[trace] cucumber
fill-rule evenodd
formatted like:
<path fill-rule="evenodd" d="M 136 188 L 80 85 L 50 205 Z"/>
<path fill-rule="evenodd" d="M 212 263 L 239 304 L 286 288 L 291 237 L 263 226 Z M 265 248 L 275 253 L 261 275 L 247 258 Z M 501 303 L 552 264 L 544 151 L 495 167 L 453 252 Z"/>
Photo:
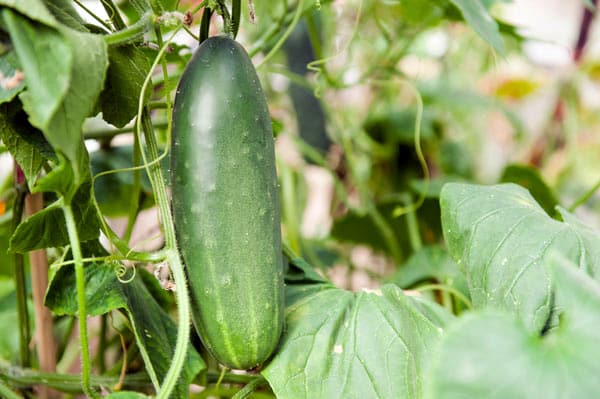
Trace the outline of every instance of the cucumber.
<path fill-rule="evenodd" d="M 283 327 L 283 272 L 279 202 L 272 128 L 266 100 L 253 64 L 242 46 L 227 37 L 216 36 L 205 40 L 198 48 L 186 67 L 178 86 L 174 105 L 171 166 L 172 204 L 178 242 L 188 277 L 191 295 L 193 323 L 205 347 L 224 366 L 235 369 L 253 369 L 265 362 L 276 348 Z"/>

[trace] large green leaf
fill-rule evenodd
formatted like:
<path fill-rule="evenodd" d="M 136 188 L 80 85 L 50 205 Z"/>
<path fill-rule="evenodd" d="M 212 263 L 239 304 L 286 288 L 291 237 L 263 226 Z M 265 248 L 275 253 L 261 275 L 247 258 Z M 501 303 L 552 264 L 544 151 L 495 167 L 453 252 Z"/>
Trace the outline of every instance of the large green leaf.
<path fill-rule="evenodd" d="M 600 389 L 600 381 L 597 377 L 600 373 L 600 342 L 597 333 L 600 328 L 600 285 L 568 262 L 564 261 L 555 266 L 555 284 L 562 307 L 559 326 L 544 336 L 530 333 L 520 320 L 499 311 L 490 311 L 472 314 L 461 319 L 444 337 L 438 354 L 433 364 L 431 377 L 428 381 L 428 393 L 426 397 L 432 399 L 460 399 L 467 398 L 490 399 L 525 399 L 596 398 Z"/>
<path fill-rule="evenodd" d="M 504 44 L 501 36 L 499 32 L 498 24 L 496 23 L 480 0 L 450 0 L 461 12 L 465 20 L 473 29 L 477 33 L 487 42 L 491 45 L 500 53 L 504 53 Z"/>
<path fill-rule="evenodd" d="M 129 283 L 121 283 L 118 279 L 114 265 L 89 264 L 84 268 L 86 284 L 86 303 L 88 315 L 98 315 L 106 313 L 114 309 L 122 309 L 127 315 L 133 328 L 137 343 L 141 350 L 149 360 L 159 380 L 163 380 L 168 370 L 174 352 L 177 333 L 177 327 L 170 317 L 152 297 L 139 274 Z M 76 287 L 74 270 L 72 266 L 64 266 L 59 269 L 52 278 L 46 295 L 45 304 L 56 314 L 77 315 Z M 206 368 L 205 362 L 190 345 L 187 358 L 181 378 L 188 383 L 202 370 Z M 174 398 L 186 397 L 187 389 L 187 384 L 179 383 L 175 389 Z"/>
<path fill-rule="evenodd" d="M 550 218 L 525 189 L 513 184 L 505 184 L 493 186 L 483 186 L 451 183 L 445 186 L 441 194 L 442 221 L 445 237 L 452 257 L 465 272 L 473 304 L 477 308 L 491 306 L 516 312 L 529 330 L 540 331 L 547 321 L 552 304 L 550 277 L 542 265 L 548 254 L 553 251 L 557 251 L 594 276 L 600 275 L 600 238 L 596 232 L 588 228 L 564 211 L 566 224 Z"/>
<path fill-rule="evenodd" d="M 442 333 L 442 328 L 451 317 L 435 304 L 404 295 L 401 289 L 393 285 L 382 286 L 381 290 L 354 293 L 338 289 L 326 284 L 315 284 L 308 286 L 288 287 L 288 307 L 286 311 L 286 328 L 278 352 L 262 373 L 266 377 L 278 398 L 389 398 L 420 397 L 423 387 L 422 373 L 427 364 L 432 349 Z M 300 296 L 292 291 L 304 290 L 305 296 Z M 290 293 L 295 302 L 290 304 Z"/>
<path fill-rule="evenodd" d="M 76 185 L 81 184 L 89 175 L 87 156 L 83 142 L 81 127 L 85 118 L 92 113 L 103 85 L 107 66 L 107 48 L 102 36 L 81 32 L 56 23 L 53 18 L 44 17 L 44 24 L 31 20 L 28 13 L 22 14 L 6 7 L 2 12 L 3 19 L 20 64 L 24 71 L 27 88 L 20 96 L 31 123 L 42 131 L 47 139 L 55 149 L 63 153 L 72 165 Z"/>

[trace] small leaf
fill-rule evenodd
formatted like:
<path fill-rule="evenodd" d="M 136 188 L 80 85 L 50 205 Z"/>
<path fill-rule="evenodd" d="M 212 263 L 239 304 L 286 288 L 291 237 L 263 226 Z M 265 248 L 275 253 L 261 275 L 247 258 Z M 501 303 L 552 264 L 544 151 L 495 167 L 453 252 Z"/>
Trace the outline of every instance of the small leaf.
<path fill-rule="evenodd" d="M 473 304 L 476 308 L 493 307 L 516 313 L 529 330 L 540 332 L 549 317 L 552 305 L 550 276 L 542 266 L 548 254 L 555 250 L 583 268 L 590 268 L 589 273 L 595 276 L 600 275 L 600 237 L 597 232 L 583 226 L 580 222 L 574 223 L 575 217 L 568 216 L 569 223 L 562 223 L 549 217 L 524 188 L 511 184 L 484 186 L 451 183 L 444 186 L 441 197 L 442 219 L 444 234 L 451 255 L 466 275 Z"/>
<path fill-rule="evenodd" d="M 499 32 L 498 24 L 496 22 L 490 15 L 480 0 L 450 0 L 461 12 L 465 20 L 473 29 L 480 36 L 501 54 L 504 54 L 504 44 L 501 36 Z"/>
<path fill-rule="evenodd" d="M 596 335 L 600 325 L 600 285 L 565 259 L 552 259 L 557 296 L 563 305 L 559 326 L 545 335 L 531 334 L 521 322 L 510 315 L 497 311 L 489 311 L 467 315 L 452 327 L 442 340 L 440 349 L 433 364 L 426 399 L 484 398 L 489 399 L 521 399 L 540 398 L 549 399 L 572 398 L 595 398 L 600 390 L 600 382 L 596 377 L 600 372 L 600 341 Z"/>
<path fill-rule="evenodd" d="M 10 240 L 9 252 L 23 253 L 37 249 L 63 246 L 69 244 L 69 239 L 63 212 L 60 202 L 55 202 L 26 219 L 18 226 Z M 92 240 L 99 236 L 100 228 L 98 217 L 95 209 L 90 199 L 90 182 L 82 184 L 72 199 L 72 206 L 80 241 Z"/>
<path fill-rule="evenodd" d="M 122 127 L 130 121 L 131 121 L 138 111 L 138 103 L 143 83 L 149 70 L 151 65 L 151 61 L 146 52 L 142 51 L 136 45 L 126 45 L 128 46 L 109 47 L 108 57 L 110 61 L 104 90 L 101 95 L 101 105 L 104 119 L 108 122 L 118 127 Z M 150 98 L 151 90 L 146 90 L 146 101 Z"/>
<path fill-rule="evenodd" d="M 383 286 L 380 290 L 356 293 L 340 290 L 326 284 L 316 284 L 319 289 L 289 305 L 286 311 L 286 329 L 278 352 L 262 373 L 269 382 L 278 398 L 388 398 L 419 397 L 423 388 L 422 374 L 427 365 L 431 351 L 441 334 L 444 323 L 452 318 L 435 304 L 404 295 L 400 289 L 392 285 Z M 440 314 L 446 314 L 441 325 Z"/>
<path fill-rule="evenodd" d="M 31 144 L 33 137 L 35 136 L 39 137 L 41 143 L 44 139 L 40 132 L 29 124 L 26 119 L 26 115 L 21 112 L 15 112 L 8 103 L 0 107 L 0 138 L 7 148 L 24 173 L 30 188 L 34 185 L 37 179 L 37 175 L 41 168 L 45 160 L 44 155 L 37 146 Z"/>

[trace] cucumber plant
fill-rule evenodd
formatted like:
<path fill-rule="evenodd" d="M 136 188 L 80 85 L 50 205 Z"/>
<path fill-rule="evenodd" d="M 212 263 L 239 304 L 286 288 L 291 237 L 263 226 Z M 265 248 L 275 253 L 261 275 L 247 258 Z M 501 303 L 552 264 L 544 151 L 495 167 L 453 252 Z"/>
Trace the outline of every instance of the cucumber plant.
<path fill-rule="evenodd" d="M 165 0 L 131 1 L 0 1 L 0 324 L 0 397 L 13 398 L 80 395 L 114 398 L 359 398 L 592 398 L 597 396 L 600 348 L 596 332 L 600 327 L 600 234 L 587 224 L 599 183 L 571 193 L 575 168 L 569 168 L 569 188 L 545 183 L 543 169 L 508 164 L 499 185 L 479 185 L 473 153 L 453 136 L 477 130 L 480 114 L 506 117 L 518 131 L 512 103 L 500 103 L 503 95 L 527 96 L 518 80 L 505 83 L 493 98 L 477 89 L 470 64 L 492 76 L 494 53 L 516 55 L 521 38 L 513 26 L 490 15 L 497 0 L 316 1 L 302 0 L 271 2 L 208 0 L 197 2 Z M 331 199 L 332 228 L 309 240 L 300 231 L 309 191 L 304 177 L 321 190 L 316 197 Z M 560 92 L 557 128 L 549 141 L 577 153 L 577 140 L 556 140 L 554 134 L 575 138 L 576 117 L 589 112 L 570 87 Z M 431 39 L 442 33 L 452 43 L 442 55 L 431 56 L 433 79 L 410 75 L 415 57 L 425 57 Z M 317 125 L 332 136 L 313 141 L 328 144 L 316 149 L 293 134 L 295 120 L 300 128 Z M 293 65 L 290 42 L 299 36 L 314 54 L 308 65 Z M 285 86 L 292 83 L 312 95 L 313 107 L 296 107 Z M 576 60 L 580 60 L 590 23 L 592 2 L 586 2 Z M 575 69 L 594 78 L 598 68 L 592 64 Z M 568 210 L 560 206 L 566 198 L 579 197 Z M 365 256 L 382 269 L 358 264 Z M 585 205 L 585 222 L 572 212 Z M 586 117 L 577 122 L 595 124 L 598 118 Z M 368 279 L 368 289 L 353 285 Z M 532 160 L 543 161 L 534 147 Z M 461 22 L 474 29 L 454 29 Z"/>

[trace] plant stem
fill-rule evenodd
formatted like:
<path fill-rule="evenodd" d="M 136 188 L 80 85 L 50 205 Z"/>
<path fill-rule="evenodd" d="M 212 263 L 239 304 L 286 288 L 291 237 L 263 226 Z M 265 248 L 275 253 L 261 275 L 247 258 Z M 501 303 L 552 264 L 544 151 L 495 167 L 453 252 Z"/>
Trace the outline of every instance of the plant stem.
<path fill-rule="evenodd" d="M 210 21 L 212 15 L 212 11 L 209 7 L 205 7 L 203 11 L 202 17 L 201 19 L 199 37 L 199 44 L 200 44 L 207 39 L 208 39 L 209 35 Z"/>
<path fill-rule="evenodd" d="M 88 131 L 84 133 L 84 139 L 94 139 L 98 140 L 103 139 L 108 139 L 116 136 L 120 134 L 129 133 L 133 132 L 134 127 L 125 127 L 116 129 L 112 128 L 93 130 Z M 158 121 L 153 123 L 154 127 L 159 128 L 163 128 L 167 127 L 167 121 Z"/>
<path fill-rule="evenodd" d="M 25 274 L 24 254 L 15 253 L 13 257 L 14 267 L 14 275 L 18 317 L 19 339 L 20 365 L 25 367 L 29 367 L 30 363 L 29 343 L 31 339 L 28 310 L 27 307 L 27 290 Z M 12 231 L 14 232 L 21 221 L 23 214 L 26 192 L 23 184 L 17 183 L 17 194 L 14 201 L 12 220 Z"/>
<path fill-rule="evenodd" d="M 304 0 L 299 0 L 298 2 L 296 11 L 290 24 L 287 29 L 271 50 L 269 52 L 261 61 L 256 67 L 258 69 L 273 57 L 281 47 L 290 35 L 297 24 L 302 14 L 303 8 Z"/>
<path fill-rule="evenodd" d="M 185 360 L 189 338 L 190 310 L 187 283 L 181 260 L 177 248 L 175 231 L 162 171 L 159 163 L 153 163 L 148 170 L 162 222 L 165 237 L 166 257 L 177 288 L 176 293 L 178 307 L 178 330 L 175 351 L 171 365 L 156 398 L 168 398 L 177 382 Z M 144 135 L 150 159 L 154 160 L 158 159 L 158 150 L 156 141 L 150 121 L 149 113 L 146 108 L 142 117 Z M 143 151 L 144 163 L 148 164 Z"/>
<path fill-rule="evenodd" d="M 266 383 L 266 379 L 264 377 L 260 377 L 255 379 L 249 383 L 240 390 L 234 395 L 233 394 L 232 399 L 247 399 L 257 388 Z"/>
<path fill-rule="evenodd" d="M 104 36 L 105 42 L 109 45 L 120 45 L 135 42 L 141 40 L 145 33 L 149 32 L 154 27 L 157 22 L 157 17 L 151 13 L 145 13 L 140 19 L 130 26 L 110 34 Z"/>
<path fill-rule="evenodd" d="M 118 9 L 112 0 L 102 0 L 101 2 L 107 14 L 116 30 L 121 30 L 126 28 L 126 25 L 119 13 Z"/>
<path fill-rule="evenodd" d="M 174 225 L 162 171 L 159 161 L 158 148 L 152 125 L 148 108 L 144 106 L 145 91 L 150 83 L 151 76 L 149 73 L 144 83 L 140 95 L 140 101 L 138 105 L 138 117 L 136 125 L 136 134 L 141 135 L 143 130 L 147 150 L 141 149 L 141 153 L 153 190 L 162 223 L 165 239 L 165 255 L 176 285 L 176 295 L 178 315 L 178 329 L 175 350 L 171 364 L 162 385 L 157 393 L 157 398 L 165 399 L 169 397 L 182 371 L 189 343 L 190 307 L 187 284 L 182 262 L 178 251 Z M 154 69 L 163 56 L 167 46 L 161 44 L 161 48 L 150 70 Z M 157 40 L 162 43 L 160 32 L 157 28 Z M 165 64 L 163 60 L 163 71 L 166 75 Z M 147 151 L 152 163 L 148 162 Z M 167 102 L 170 99 L 167 92 Z M 164 82 L 168 83 L 166 77 Z"/>
<path fill-rule="evenodd" d="M 9 387 L 5 385 L 2 379 L 0 379 L 0 396 L 5 398 L 8 399 L 23 399 L 23 397 L 18 394 L 10 389 Z"/>
<path fill-rule="evenodd" d="M 416 211 L 412 211 L 405 214 L 406 218 L 407 226 L 409 241 L 411 245 L 413 252 L 419 251 L 422 247 L 422 242 L 421 237 L 419 231 L 419 227 L 418 222 L 416 216 Z M 404 201 L 407 206 L 411 205 L 410 195 L 406 194 L 404 196 L 405 200 Z"/>
<path fill-rule="evenodd" d="M 48 387 L 59 391 L 77 394 L 82 392 L 81 381 L 81 376 L 76 374 L 46 373 L 33 370 L 15 367 L 11 365 L 6 365 L 3 361 L 0 365 L 0 374 L 8 381 L 15 386 L 22 388 L 28 388 L 33 386 L 42 384 Z M 147 388 L 151 385 L 148 377 L 144 372 L 139 374 L 127 375 L 124 380 L 123 388 Z M 119 376 L 108 376 L 91 376 L 91 383 L 92 387 L 98 389 L 102 387 L 111 387 L 119 382 Z"/>
<path fill-rule="evenodd" d="M 588 201 L 595 193 L 599 188 L 600 190 L 600 180 L 598 180 L 591 189 L 587 191 L 584 195 L 577 199 L 569 208 L 569 212 L 573 212 L 580 206 Z"/>
<path fill-rule="evenodd" d="M 448 285 L 442 284 L 428 284 L 415 288 L 415 291 L 419 291 L 438 290 L 442 292 L 450 293 L 466 305 L 469 310 L 473 310 L 473 306 L 470 300 L 463 294 L 459 291 L 453 287 Z"/>
<path fill-rule="evenodd" d="M 297 194 L 295 191 L 294 177 L 294 173 L 291 169 L 291 167 L 282 163 L 280 169 L 281 175 L 283 215 L 285 220 L 286 232 L 287 240 L 294 251 L 300 254 L 301 247 L 300 247 L 299 224 L 296 202 Z"/>
<path fill-rule="evenodd" d="M 91 389 L 90 380 L 91 368 L 88 343 L 87 330 L 87 319 L 84 269 L 80 244 L 74 215 L 70 204 L 63 204 L 62 207 L 66 223 L 73 259 L 75 262 L 75 270 L 77 294 L 78 312 L 80 340 L 82 369 L 81 374 L 81 382 L 84 393 L 88 396 L 93 397 L 97 397 L 96 393 Z"/>

